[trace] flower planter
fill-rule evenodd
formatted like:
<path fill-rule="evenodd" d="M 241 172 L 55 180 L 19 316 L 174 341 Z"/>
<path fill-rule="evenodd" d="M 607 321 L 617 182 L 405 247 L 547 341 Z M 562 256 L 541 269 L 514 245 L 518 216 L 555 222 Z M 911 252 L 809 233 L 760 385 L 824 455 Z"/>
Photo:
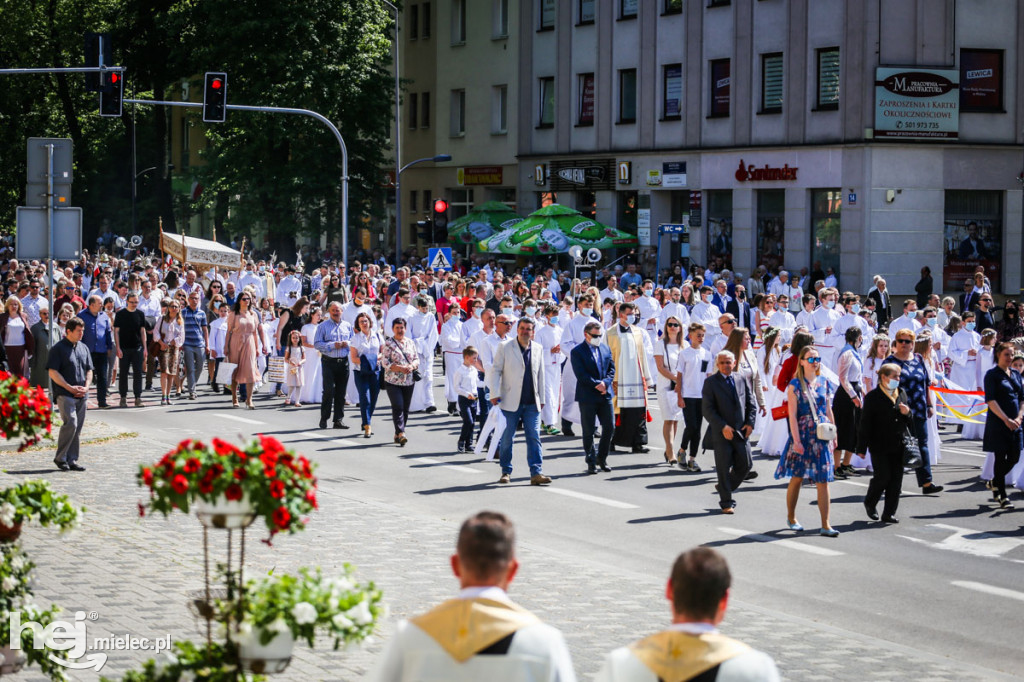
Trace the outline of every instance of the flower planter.
<path fill-rule="evenodd" d="M 260 643 L 260 631 L 254 631 L 249 642 L 239 644 L 239 664 L 243 670 L 257 674 L 271 674 L 283 672 L 289 665 L 295 641 L 291 631 L 279 632 L 266 646 Z"/>
<path fill-rule="evenodd" d="M 21 670 L 26 661 L 25 655 L 20 651 L 13 650 L 9 647 L 0 647 L 0 675 L 10 675 L 16 673 Z"/>
<path fill-rule="evenodd" d="M 222 496 L 211 503 L 201 499 L 196 500 L 193 507 L 202 525 L 209 528 L 230 529 L 238 529 L 247 527 L 253 523 L 256 515 L 247 497 L 234 501 L 228 500 Z"/>
<path fill-rule="evenodd" d="M 13 526 L 8 526 L 0 522 L 0 543 L 10 543 L 16 541 L 20 536 L 22 528 L 22 522 L 15 523 Z"/>

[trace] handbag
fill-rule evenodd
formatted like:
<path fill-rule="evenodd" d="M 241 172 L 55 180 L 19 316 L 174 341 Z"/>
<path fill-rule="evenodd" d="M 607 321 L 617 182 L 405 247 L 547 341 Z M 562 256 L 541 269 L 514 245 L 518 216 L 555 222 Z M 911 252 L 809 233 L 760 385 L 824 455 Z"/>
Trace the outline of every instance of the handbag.
<path fill-rule="evenodd" d="M 772 419 L 776 421 L 788 418 L 788 401 L 778 406 L 772 408 L 771 413 Z"/>
<path fill-rule="evenodd" d="M 234 374 L 238 366 L 236 363 L 227 362 L 226 360 L 222 360 L 216 370 L 216 383 L 224 385 L 230 385 L 233 380 Z"/>
<path fill-rule="evenodd" d="M 399 351 L 401 353 L 407 364 L 411 364 L 408 358 L 402 349 L 400 345 L 399 346 L 392 336 L 389 341 L 393 342 L 395 346 Z M 419 382 L 422 380 L 422 376 L 418 369 L 413 369 L 412 375 L 414 382 Z"/>
<path fill-rule="evenodd" d="M 285 383 L 285 357 L 275 355 L 267 357 L 267 381 L 270 383 Z"/>
<path fill-rule="evenodd" d="M 904 467 L 916 469 L 923 465 L 923 458 L 918 439 L 910 433 L 909 429 L 904 429 L 902 436 L 903 455 Z"/>
<path fill-rule="evenodd" d="M 816 439 L 823 441 L 830 442 L 836 439 L 837 435 L 836 425 L 828 422 L 820 422 L 817 413 L 817 409 L 816 402 L 811 395 L 804 380 L 800 379 L 802 389 L 808 397 L 808 401 L 810 405 L 812 417 L 816 425 Z"/>

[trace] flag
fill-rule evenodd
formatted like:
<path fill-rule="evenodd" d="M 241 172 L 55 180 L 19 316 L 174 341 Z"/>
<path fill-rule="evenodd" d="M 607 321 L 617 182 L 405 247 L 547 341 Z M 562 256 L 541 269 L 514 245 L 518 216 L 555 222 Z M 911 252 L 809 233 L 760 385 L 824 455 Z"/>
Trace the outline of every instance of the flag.
<path fill-rule="evenodd" d="M 937 376 L 938 384 L 930 387 L 935 399 L 934 403 L 937 415 L 947 420 L 965 423 L 984 424 L 988 409 L 983 392 L 977 391 L 968 391 L 943 376 Z"/>
<path fill-rule="evenodd" d="M 197 201 L 200 197 L 202 193 L 204 188 L 198 180 L 194 180 L 191 186 L 190 195 L 192 201 Z"/>

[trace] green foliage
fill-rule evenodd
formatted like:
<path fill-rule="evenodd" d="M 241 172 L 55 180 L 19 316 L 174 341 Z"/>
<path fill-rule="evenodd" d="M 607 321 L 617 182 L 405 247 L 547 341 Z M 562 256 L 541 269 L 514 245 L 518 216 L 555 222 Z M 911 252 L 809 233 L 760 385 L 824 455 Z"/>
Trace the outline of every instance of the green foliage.
<path fill-rule="evenodd" d="M 70 530 L 78 524 L 79 510 L 71 504 L 67 495 L 55 492 L 46 480 L 28 480 L 18 485 L 0 491 L 0 522 L 7 526 L 34 521 L 45 527 L 53 525 L 64 531 Z"/>
<path fill-rule="evenodd" d="M 267 679 L 258 675 L 240 675 L 233 658 L 225 645 L 214 643 L 207 645 L 197 645 L 188 641 L 180 641 L 174 643 L 172 652 L 165 654 L 158 659 L 151 659 L 145 662 L 140 670 L 129 671 L 121 678 L 121 682 L 179 682 L 183 680 L 193 680 L 197 682 L 237 682 L 243 680 L 254 682 Z M 102 677 L 103 682 L 112 682 L 112 678 Z"/>

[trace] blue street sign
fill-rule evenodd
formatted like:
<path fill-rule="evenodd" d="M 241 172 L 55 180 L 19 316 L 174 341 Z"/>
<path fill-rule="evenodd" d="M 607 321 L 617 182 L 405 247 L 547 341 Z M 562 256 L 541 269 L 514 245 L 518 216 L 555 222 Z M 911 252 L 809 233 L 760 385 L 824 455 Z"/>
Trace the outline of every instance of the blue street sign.
<path fill-rule="evenodd" d="M 441 247 L 439 248 L 430 248 L 428 251 L 428 266 L 436 270 L 440 269 L 447 271 L 452 270 L 453 265 L 452 248 L 448 247 Z"/>
<path fill-rule="evenodd" d="M 660 224 L 658 228 L 658 234 L 666 234 L 685 233 L 689 230 L 685 224 Z"/>

